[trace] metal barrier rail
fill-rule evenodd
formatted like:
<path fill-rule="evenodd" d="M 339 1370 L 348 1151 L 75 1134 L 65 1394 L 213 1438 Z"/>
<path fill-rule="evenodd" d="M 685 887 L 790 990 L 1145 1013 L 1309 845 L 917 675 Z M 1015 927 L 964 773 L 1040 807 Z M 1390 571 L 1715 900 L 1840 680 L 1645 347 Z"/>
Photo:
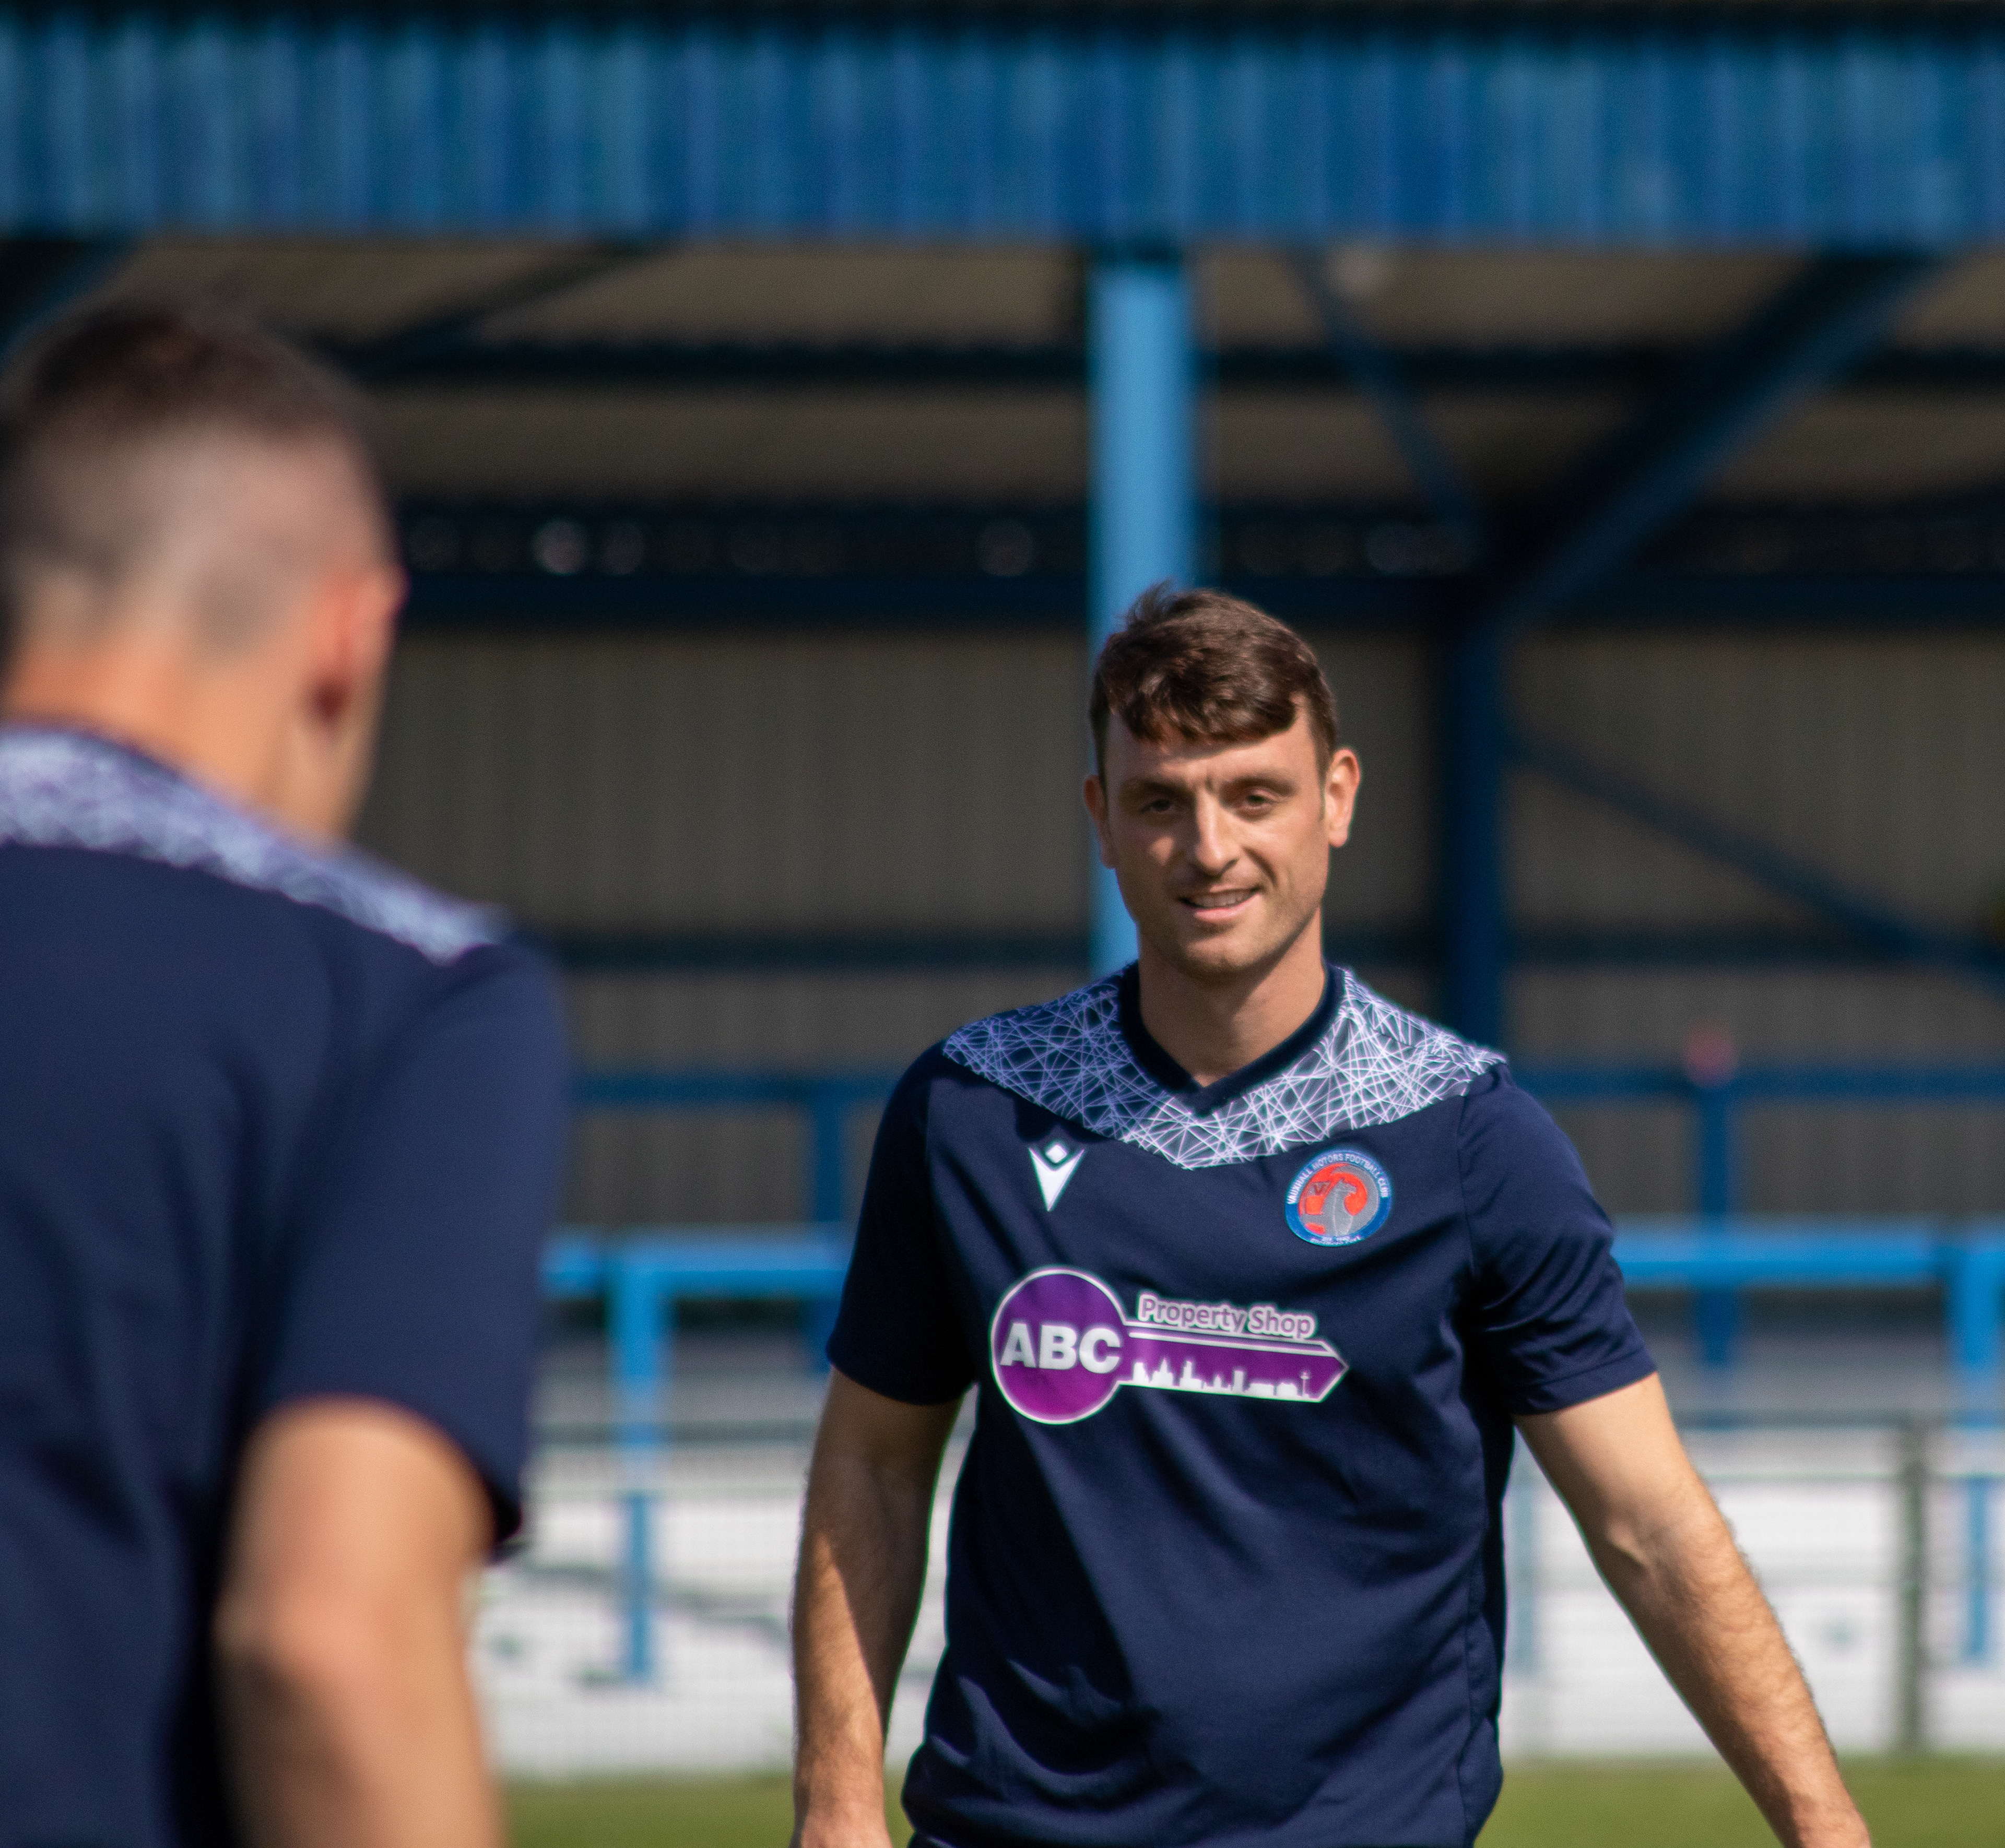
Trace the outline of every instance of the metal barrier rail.
<path fill-rule="evenodd" d="M 1704 1079 L 1673 1067 L 1536 1061 L 1513 1068 L 1519 1082 L 1547 1105 L 1612 1109 L 1677 1103 L 1694 1117 L 1693 1210 L 1709 1216 L 1738 1210 L 1743 1116 L 1750 1109 L 1793 1105 L 2005 1106 L 2005 1064 L 1906 1065 L 1779 1064 L 1736 1069 Z M 679 1068 L 610 1070 L 581 1074 L 574 1082 L 574 1099 L 585 1111 L 712 1111 L 779 1107 L 805 1112 L 811 1126 L 804 1187 L 809 1220 L 833 1222 L 849 1212 L 848 1120 L 853 1110 L 887 1097 L 901 1074 L 888 1069 L 795 1072 Z"/>
<path fill-rule="evenodd" d="M 613 1237 L 568 1230 L 554 1240 L 544 1257 L 544 1290 L 553 1300 L 601 1299 L 606 1303 L 615 1446 L 627 1477 L 622 1587 L 622 1677 L 644 1682 L 655 1674 L 651 1528 L 652 1488 L 667 1442 L 666 1398 L 672 1378 L 675 1308 L 683 1300 L 776 1299 L 799 1302 L 808 1312 L 810 1352 L 819 1352 L 847 1271 L 852 1234 L 840 1222 L 793 1226 L 721 1226 L 638 1229 Z M 1951 1348 L 1972 1406 L 1993 1401 L 2000 1384 L 2001 1298 L 2005 1298 L 2005 1221 L 1986 1227 L 1984 1236 L 1944 1241 L 1923 1221 L 1624 1221 L 1616 1241 L 1616 1257 L 1631 1289 L 1856 1288 L 1863 1284 L 1941 1285 L 1945 1291 Z M 1989 1548 L 1990 1478 L 1971 1489 L 1969 1543 L 1979 1559 Z M 1968 1631 L 1980 1639 L 1989 1636 L 1988 1590 L 1973 1590 Z"/>
<path fill-rule="evenodd" d="M 1534 1062 L 1516 1069 L 1519 1082 L 1547 1104 L 1601 1108 L 1681 1104 L 1694 1113 L 1694 1210 L 1716 1222 L 1737 1211 L 1743 1114 L 1750 1108 L 1794 1104 L 2005 1105 L 2005 1064 L 1901 1065 L 1780 1064 L 1738 1068 L 1729 1062 L 1715 1074 L 1696 1075 L 1682 1068 L 1619 1064 Z M 887 1097 L 901 1075 L 887 1070 L 813 1072 L 628 1069 L 581 1074 L 573 1092 L 580 1109 L 598 1111 L 711 1111 L 781 1108 L 804 1112 L 810 1125 L 804 1185 L 810 1220 L 829 1224 L 849 1212 L 848 1124 L 855 1110 Z M 1718 1274 L 1694 1282 L 1694 1327 L 1702 1357 L 1716 1368 L 1732 1363 L 1741 1317 L 1735 1278 Z M 1955 1321 L 1952 1339 L 1963 1365 L 1996 1369 L 1996 1322 Z M 1958 1284 L 1944 1268 L 1922 1275 L 1922 1269 L 1869 1281 Z M 1792 1276 L 1761 1277 L 1758 1282 L 1815 1288 L 1826 1281 L 1810 1265 Z"/>

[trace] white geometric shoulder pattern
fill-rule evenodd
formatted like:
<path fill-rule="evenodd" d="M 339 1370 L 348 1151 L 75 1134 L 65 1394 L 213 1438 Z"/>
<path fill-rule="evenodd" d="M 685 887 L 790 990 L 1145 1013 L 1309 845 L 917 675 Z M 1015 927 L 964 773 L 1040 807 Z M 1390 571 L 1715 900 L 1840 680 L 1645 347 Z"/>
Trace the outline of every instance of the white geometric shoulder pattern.
<path fill-rule="evenodd" d="M 125 855 L 207 874 L 240 886 L 274 893 L 334 913 L 361 927 L 399 941 L 442 966 L 505 935 L 505 924 L 495 912 L 447 899 L 356 851 L 325 854 L 288 836 L 170 772 L 86 734 L 23 726 L 0 729 L 0 844 L 77 848 Z"/>
<path fill-rule="evenodd" d="M 1481 1073 L 1503 1062 L 1502 1054 L 1473 1045 L 1389 1002 L 1343 970 L 1344 995 L 1328 1030 L 1288 1067 L 1207 1113 L 1151 1077 L 1136 1061 L 1119 1026 L 1118 977 L 1109 977 L 1048 1003 L 997 1015 L 959 1030 L 944 1043 L 945 1054 L 977 1075 L 1098 1134 L 1143 1148 L 1186 1169 L 1248 1160 L 1403 1118 L 1444 1099 L 1463 1094 Z"/>

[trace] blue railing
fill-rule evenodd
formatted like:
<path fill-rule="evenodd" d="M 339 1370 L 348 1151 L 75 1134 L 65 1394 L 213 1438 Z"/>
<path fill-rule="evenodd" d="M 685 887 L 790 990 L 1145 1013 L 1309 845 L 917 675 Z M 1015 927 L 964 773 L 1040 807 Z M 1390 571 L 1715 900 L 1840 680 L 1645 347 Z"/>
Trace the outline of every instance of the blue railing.
<path fill-rule="evenodd" d="M 846 1225 L 636 1229 L 612 1236 L 568 1231 L 553 1240 L 544 1258 L 545 1290 L 555 1300 L 599 1299 L 606 1306 L 614 1445 L 626 1471 L 620 1589 L 622 1678 L 642 1682 L 655 1675 L 653 1505 L 666 1443 L 676 1305 L 686 1300 L 782 1298 L 806 1309 L 810 1350 L 817 1353 L 848 1268 L 851 1234 Z M 1631 1289 L 1778 1286 L 1816 1289 L 1940 1283 L 1946 1295 L 1953 1347 L 1973 1405 L 1993 1400 L 2000 1380 L 2001 1299 L 2005 1299 L 2005 1219 L 1988 1224 L 1961 1240 L 1943 1240 L 1923 1221 L 1626 1220 L 1619 1229 L 1615 1252 Z M 1971 1661 L 1988 1659 L 1992 1629 L 1988 1574 L 1990 1510 L 1996 1478 L 1974 1474 L 1966 1482 L 1965 1550 L 1969 1566 L 1962 1656 Z"/>
<path fill-rule="evenodd" d="M 1601 1109 L 1678 1105 L 1690 1112 L 1693 1123 L 1691 1208 L 1702 1215 L 1726 1215 L 1740 1208 L 1745 1117 L 1750 1110 L 1780 1106 L 2005 1106 L 2005 1064 L 1872 1065 L 1792 1064 L 1751 1067 L 1702 1080 L 1676 1067 L 1533 1061 L 1515 1068 L 1520 1082 L 1550 1106 Z M 807 1219 L 830 1222 L 847 1215 L 852 1198 L 848 1128 L 855 1111 L 887 1098 L 901 1075 L 888 1069 L 801 1072 L 633 1068 L 585 1073 L 577 1080 L 574 1095 L 580 1109 L 595 1112 L 748 1112 L 778 1108 L 802 1113 L 809 1125 L 802 1190 Z"/>
<path fill-rule="evenodd" d="M 1995 1403 L 2005 1358 L 1999 1324 L 2005 1287 L 2005 1218 L 1947 1226 L 1940 1220 L 1748 1218 L 1735 1215 L 1743 1112 L 1768 1104 L 2005 1104 L 2005 1067 L 1771 1067 L 1701 1082 L 1676 1069 L 1609 1065 L 1532 1066 L 1519 1070 L 1520 1081 L 1549 1104 L 1604 1107 L 1680 1103 L 1694 1111 L 1697 1216 L 1624 1219 L 1619 1227 L 1616 1254 L 1631 1289 L 1674 1289 L 1694 1292 L 1702 1351 L 1715 1363 L 1731 1359 L 1740 1290 L 1757 1287 L 1807 1289 L 1930 1287 L 1943 1292 L 1949 1352 L 1972 1405 Z M 638 1070 L 586 1074 L 577 1082 L 578 1105 L 591 1111 L 756 1112 L 778 1108 L 802 1113 L 809 1127 L 802 1181 L 809 1220 L 802 1225 L 629 1229 L 613 1236 L 562 1235 L 546 1257 L 545 1286 L 553 1298 L 597 1298 L 606 1303 L 616 1446 L 629 1470 L 622 1575 L 623 1674 L 641 1681 L 654 1674 L 651 1486 L 665 1439 L 676 1305 L 694 1299 L 784 1298 L 803 1305 L 812 1351 L 818 1352 L 848 1264 L 850 1132 L 854 1113 L 887 1096 L 899 1075 L 888 1071 L 811 1073 Z M 1992 1482 L 1972 1478 L 1966 1538 L 1980 1559 L 1988 1545 Z M 1992 1620 L 1980 1573 L 1973 1579 L 1964 1653 L 1988 1653 Z"/>

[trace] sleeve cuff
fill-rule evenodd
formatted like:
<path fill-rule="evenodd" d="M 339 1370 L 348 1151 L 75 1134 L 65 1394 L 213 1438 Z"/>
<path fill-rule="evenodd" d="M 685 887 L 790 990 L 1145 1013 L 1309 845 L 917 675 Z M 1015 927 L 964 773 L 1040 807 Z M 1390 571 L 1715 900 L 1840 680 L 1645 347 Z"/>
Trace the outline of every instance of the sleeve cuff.
<path fill-rule="evenodd" d="M 1526 1384 L 1512 1395 L 1508 1409 L 1514 1417 L 1557 1411 L 1597 1398 L 1649 1377 L 1657 1371 L 1654 1361 L 1639 1338 L 1635 1345 L 1619 1355 L 1576 1372 Z"/>

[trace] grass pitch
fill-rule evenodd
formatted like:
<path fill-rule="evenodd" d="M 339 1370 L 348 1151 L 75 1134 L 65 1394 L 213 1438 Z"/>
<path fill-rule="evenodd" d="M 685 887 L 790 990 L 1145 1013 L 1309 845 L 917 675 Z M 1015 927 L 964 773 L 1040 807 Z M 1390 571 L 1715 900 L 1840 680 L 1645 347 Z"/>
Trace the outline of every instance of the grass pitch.
<path fill-rule="evenodd" d="M 1762 1848 L 1775 1840 L 1733 1778 L 1716 1766 L 1519 1765 L 1508 1773 L 1505 1794 L 1480 1848 Z M 515 1786 L 508 1794 L 514 1848 L 785 1848 L 792 1822 L 788 1783 L 784 1776 L 710 1780 L 602 1780 Z M 1852 1761 L 1845 1771 L 1880 1848 L 2005 1848 L 2005 1759 L 1930 1759 L 1907 1762 Z M 907 1841 L 901 1820 L 892 1832 L 894 1843 Z"/>

